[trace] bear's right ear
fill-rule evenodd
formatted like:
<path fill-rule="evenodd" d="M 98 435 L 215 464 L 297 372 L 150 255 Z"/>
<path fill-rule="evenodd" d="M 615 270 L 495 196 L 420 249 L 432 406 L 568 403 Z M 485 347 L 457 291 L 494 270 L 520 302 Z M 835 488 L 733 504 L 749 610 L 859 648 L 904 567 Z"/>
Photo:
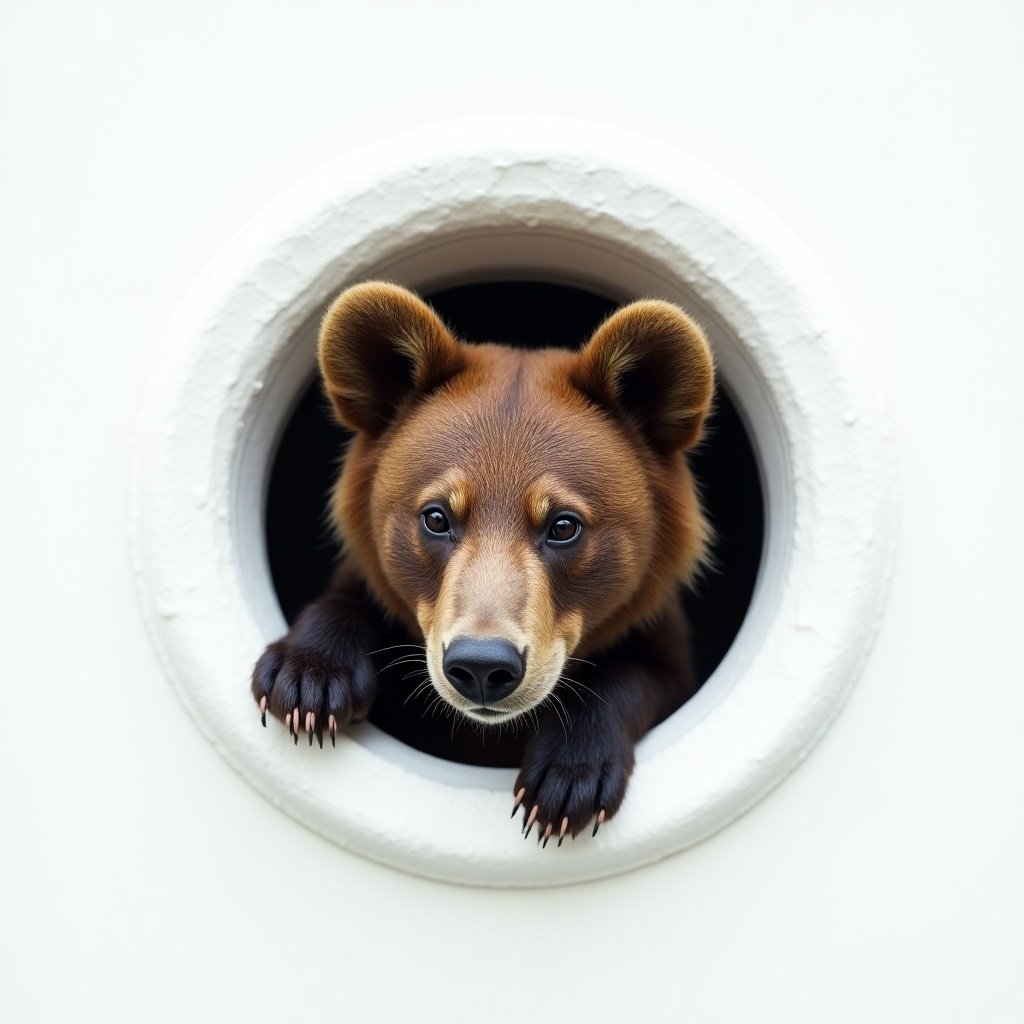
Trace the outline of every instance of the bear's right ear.
<path fill-rule="evenodd" d="M 319 334 L 319 363 L 325 389 L 342 424 L 373 434 L 382 432 L 391 421 L 399 405 L 410 395 L 427 393 L 458 372 L 465 365 L 461 347 L 431 308 L 409 290 L 386 282 L 368 282 L 348 288 L 335 299 L 324 317 Z"/>

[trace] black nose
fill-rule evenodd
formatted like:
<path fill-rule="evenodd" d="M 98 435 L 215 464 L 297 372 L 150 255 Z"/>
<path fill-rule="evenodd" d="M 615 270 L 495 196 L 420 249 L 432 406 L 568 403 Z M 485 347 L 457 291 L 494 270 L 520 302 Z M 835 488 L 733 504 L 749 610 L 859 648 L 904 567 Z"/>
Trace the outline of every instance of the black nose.
<path fill-rule="evenodd" d="M 497 637 L 476 638 L 463 636 L 457 638 L 448 646 L 443 659 L 443 671 L 457 691 L 478 706 L 496 702 L 511 693 L 520 683 L 524 674 L 523 658 L 514 646 L 507 640 Z"/>

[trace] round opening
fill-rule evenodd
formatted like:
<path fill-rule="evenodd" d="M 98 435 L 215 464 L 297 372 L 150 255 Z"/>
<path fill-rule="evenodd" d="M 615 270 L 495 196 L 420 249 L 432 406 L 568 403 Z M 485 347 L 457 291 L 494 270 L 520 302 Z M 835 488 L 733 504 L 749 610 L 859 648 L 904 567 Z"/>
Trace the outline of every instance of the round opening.
<path fill-rule="evenodd" d="M 532 886 L 581 881 L 635 868 L 699 841 L 741 815 L 802 761 L 833 719 L 859 674 L 881 615 L 893 544 L 893 453 L 878 389 L 842 305 L 786 231 L 717 174 L 662 146 L 610 129 L 559 120 L 495 118 L 430 127 L 330 165 L 277 202 L 209 268 L 178 312 L 144 402 L 133 486 L 133 557 L 143 614 L 168 676 L 199 727 L 224 758 L 275 805 L 345 848 L 419 874 L 465 884 Z M 538 341 L 565 310 L 576 325 L 553 341 L 579 341 L 608 307 L 645 294 L 677 301 L 704 325 L 716 357 L 722 388 L 709 440 L 694 460 L 717 528 L 730 546 L 719 546 L 720 572 L 706 577 L 692 612 L 699 623 L 705 606 L 723 632 L 701 625 L 703 687 L 642 740 L 625 804 L 596 842 L 575 842 L 543 857 L 521 841 L 508 813 L 515 769 L 457 763 L 423 752 L 366 722 L 341 739 L 336 750 L 292 745 L 283 728 L 262 730 L 246 681 L 255 657 L 323 583 L 287 566 L 313 562 L 321 575 L 334 555 L 320 516 L 341 438 L 323 433 L 322 480 L 284 453 L 303 419 L 323 416 L 313 382 L 317 325 L 330 299 L 348 283 L 386 277 L 429 297 L 464 335 L 502 340 L 517 311 L 532 310 L 519 341 Z M 513 301 L 493 320 L 474 321 L 485 288 L 546 290 L 552 301 Z M 719 469 L 749 492 L 736 506 L 717 498 Z M 729 433 L 747 468 L 741 474 L 715 449 Z M 281 504 L 306 505 L 305 525 L 281 525 Z M 752 549 L 732 555 L 738 538 Z"/>
<path fill-rule="evenodd" d="M 714 563 L 695 587 L 681 595 L 691 624 L 698 677 L 702 683 L 712 675 L 737 635 L 752 599 L 764 542 L 763 494 L 754 448 L 728 392 L 719 381 L 714 412 L 706 429 L 704 441 L 691 457 L 706 512 L 715 530 Z M 270 468 L 266 515 L 267 556 L 274 588 L 285 620 L 291 623 L 304 606 L 324 592 L 334 561 L 335 545 L 325 518 L 325 504 L 349 433 L 335 423 L 316 379 L 305 384 L 283 431 Z M 424 296 L 461 338 L 471 341 L 493 341 L 521 347 L 579 346 L 620 302 L 587 289 L 556 283 L 519 280 L 480 282 L 436 290 Z M 474 728 L 452 728 L 448 719 L 426 714 L 433 695 L 422 692 L 408 701 L 406 693 L 381 694 L 370 720 L 386 733 L 415 748 L 438 757 L 466 764 L 518 768 L 528 731 L 490 735 Z"/>

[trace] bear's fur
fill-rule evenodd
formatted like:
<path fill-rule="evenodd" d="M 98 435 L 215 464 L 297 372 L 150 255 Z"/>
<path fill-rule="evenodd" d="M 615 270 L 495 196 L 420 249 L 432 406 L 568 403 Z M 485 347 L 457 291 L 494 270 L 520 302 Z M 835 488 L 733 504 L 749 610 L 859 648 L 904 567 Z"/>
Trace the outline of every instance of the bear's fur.
<path fill-rule="evenodd" d="M 397 285 L 375 282 L 350 287 L 333 302 L 321 326 L 319 356 L 324 387 L 339 420 L 355 432 L 333 495 L 332 516 L 346 551 L 327 593 L 304 610 L 284 638 L 269 646 L 255 667 L 251 689 L 260 707 L 311 739 L 366 717 L 377 695 L 380 662 L 422 665 L 440 703 L 485 726 L 522 725 L 530 734 L 513 794 L 527 830 L 561 838 L 614 815 L 626 792 L 636 740 L 691 696 L 696 686 L 678 584 L 690 581 L 705 556 L 709 533 L 685 455 L 697 442 L 712 401 L 715 377 L 711 352 L 700 328 L 677 306 L 658 300 L 635 301 L 607 318 L 580 352 L 557 349 L 532 351 L 459 342 L 424 301 Z M 405 699 L 412 686 L 384 676 L 378 685 Z"/>

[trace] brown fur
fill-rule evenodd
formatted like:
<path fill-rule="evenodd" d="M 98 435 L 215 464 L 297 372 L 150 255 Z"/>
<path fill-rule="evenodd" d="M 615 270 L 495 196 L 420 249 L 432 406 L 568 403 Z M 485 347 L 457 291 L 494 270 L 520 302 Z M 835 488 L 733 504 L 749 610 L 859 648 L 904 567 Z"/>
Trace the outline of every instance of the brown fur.
<path fill-rule="evenodd" d="M 332 628 L 325 602 L 342 600 L 351 620 L 353 581 L 364 582 L 386 613 L 425 643 L 428 677 L 441 698 L 469 717 L 484 721 L 481 710 L 453 687 L 441 663 L 455 637 L 501 637 L 525 658 L 525 674 L 514 692 L 485 711 L 506 721 L 546 706 L 573 656 L 613 666 L 612 679 L 592 678 L 596 702 L 575 717 L 570 764 L 587 760 L 578 744 L 593 746 L 596 777 L 576 785 L 579 808 L 567 817 L 573 832 L 598 809 L 614 814 L 628 779 L 634 741 L 692 691 L 687 628 L 678 606 L 678 584 L 689 581 L 705 556 L 709 533 L 684 453 L 697 442 L 712 399 L 714 371 L 710 350 L 699 327 L 677 307 L 655 299 L 633 303 L 609 317 L 580 352 L 552 349 L 533 351 L 458 342 L 425 302 L 396 285 L 374 282 L 348 289 L 333 303 L 322 324 L 319 354 L 324 386 L 340 421 L 356 430 L 332 499 L 332 517 L 346 551 L 341 584 L 304 614 L 276 648 L 277 673 L 257 667 L 253 692 L 278 714 L 292 706 L 275 695 L 275 675 L 287 671 L 289 652 Z M 541 792 L 564 751 L 555 749 L 542 724 L 516 787 L 552 819 L 573 804 L 573 783 L 556 808 Z M 564 512 L 583 523 L 578 541 L 566 547 L 547 543 L 550 522 Z M 431 535 L 420 518 L 428 506 L 442 509 L 451 526 L 450 536 Z M 373 633 L 372 611 L 362 610 L 360 627 L 334 622 L 341 632 Z M 335 660 L 318 669 L 324 679 L 354 669 Z M 326 703 L 301 715 L 323 724 Z M 300 722 L 300 700 L 288 725 Z M 547 766 L 531 774 L 530 758 Z"/>

